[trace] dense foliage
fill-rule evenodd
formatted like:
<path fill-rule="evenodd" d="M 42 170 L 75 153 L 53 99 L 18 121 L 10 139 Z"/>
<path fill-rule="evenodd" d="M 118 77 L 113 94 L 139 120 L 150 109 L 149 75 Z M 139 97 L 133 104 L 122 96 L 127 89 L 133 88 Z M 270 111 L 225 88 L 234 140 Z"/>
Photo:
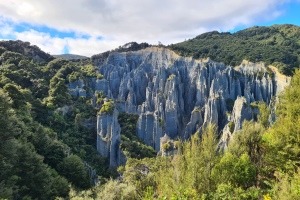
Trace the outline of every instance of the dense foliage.
<path fill-rule="evenodd" d="M 128 159 L 126 165 L 119 167 L 119 179 L 106 179 L 113 176 L 113 170 L 108 168 L 108 162 L 96 152 L 96 131 L 94 126 L 97 114 L 111 114 L 116 106 L 114 101 L 106 97 L 102 92 L 96 93 L 96 99 L 92 98 L 94 92 L 89 90 L 91 80 L 102 79 L 103 75 L 96 69 L 92 62 L 108 55 L 109 53 L 94 56 L 92 59 L 73 60 L 56 59 L 26 42 L 16 41 L 6 41 L 0 44 L 0 199 L 54 199 L 58 197 L 73 199 L 278 199 L 300 199 L 300 174 L 299 170 L 300 146 L 299 132 L 300 128 L 300 72 L 296 70 L 291 85 L 278 100 L 276 121 L 271 127 L 268 120 L 269 112 L 268 108 L 262 104 L 252 105 L 260 108 L 261 113 L 257 121 L 245 122 L 242 130 L 233 134 L 232 140 L 225 152 L 217 151 L 216 127 L 211 125 L 203 129 L 201 133 L 197 133 L 188 141 L 176 142 L 176 149 L 171 156 L 163 157 L 157 156 L 154 150 L 140 141 L 136 134 L 137 115 L 120 113 L 118 118 L 121 128 L 121 148 Z M 289 25 L 266 27 L 255 27 L 232 34 L 212 32 L 201 35 L 192 40 L 169 46 L 183 55 L 189 55 L 199 58 L 207 57 L 233 65 L 239 64 L 243 58 L 252 61 L 264 61 L 268 64 L 273 64 L 287 74 L 292 73 L 299 64 L 299 27 Z M 71 96 L 67 86 L 82 80 L 86 85 L 86 97 Z M 119 52 L 137 50 L 148 47 L 148 44 L 129 43 L 115 50 Z M 101 178 L 101 185 L 94 187 L 94 180 Z M 226 102 L 228 107 L 232 109 L 232 102 Z M 90 173 L 95 170 L 97 175 Z M 165 150 L 169 149 L 166 143 Z M 159 122 L 165 126 L 164 121 Z"/>
<path fill-rule="evenodd" d="M 13 109 L 14 103 L 6 92 L 1 89 L 0 92 L 0 111 L 1 109 L 0 132 L 0 155 L 1 159 L 0 166 L 0 197 L 10 199 L 33 198 L 52 199 L 58 196 L 64 197 L 68 195 L 69 188 L 67 180 L 61 176 L 52 168 L 47 164 L 43 162 L 43 156 L 39 155 L 39 151 L 48 151 L 44 153 L 45 157 L 49 155 L 48 159 L 49 163 L 55 161 L 55 165 L 60 158 L 52 158 L 60 155 L 63 157 L 65 156 L 64 152 L 56 152 L 45 148 L 50 147 L 55 147 L 63 149 L 65 147 L 56 138 L 54 133 L 31 120 L 29 112 L 28 105 L 25 104 L 17 106 L 22 106 L 22 113 Z M 35 146 L 37 140 L 42 140 L 44 141 L 38 144 L 41 146 Z M 34 130 L 35 128 L 38 132 Z"/>
<path fill-rule="evenodd" d="M 77 62 L 55 59 L 41 51 L 36 47 L 20 41 L 0 42 L 1 49 L 0 54 L 0 115 L 1 119 L 0 132 L 0 198 L 11 199 L 53 199 L 57 197 L 67 197 L 70 189 L 69 184 L 72 188 L 81 189 L 91 188 L 93 179 L 98 177 L 91 177 L 90 171 L 95 170 L 100 177 L 110 177 L 108 166 L 105 159 L 99 156 L 96 150 L 96 128 L 88 126 L 89 122 L 95 118 L 97 111 L 92 105 L 91 99 L 77 98 L 72 98 L 66 86 L 70 81 L 70 76 L 76 72 L 80 78 L 97 78 L 101 75 L 87 61 Z M 45 56 L 38 60 L 36 56 Z"/>
<path fill-rule="evenodd" d="M 300 111 L 300 104 L 298 100 L 300 96 L 300 71 L 296 71 L 291 84 L 280 98 L 277 108 L 277 120 L 272 126 L 266 121 L 268 110 L 266 106 L 259 104 L 261 113 L 257 122 L 244 122 L 242 129 L 234 134 L 225 152 L 217 151 L 216 129 L 212 124 L 202 130 L 201 134 L 197 133 L 188 141 L 182 142 L 178 145 L 178 151 L 173 156 L 142 159 L 143 160 L 129 159 L 125 166 L 119 169 L 122 174 L 122 179 L 118 181 L 111 180 L 106 185 L 96 188 L 92 191 L 80 194 L 81 196 L 88 199 L 91 194 L 99 198 L 106 194 L 109 199 L 218 199 L 262 199 L 266 200 L 273 199 L 300 199 L 300 142 L 299 137 Z"/>
<path fill-rule="evenodd" d="M 30 43 L 29 42 L 25 42 L 18 40 L 16 41 L 0 41 L 0 45 L 2 50 L 0 50 L 0 52 L 3 51 L 7 50 L 11 52 L 16 52 L 31 58 L 32 59 L 39 62 L 45 63 L 50 61 L 54 58 L 49 54 L 44 52 L 38 47 L 34 45 L 30 45 Z"/>
<path fill-rule="evenodd" d="M 28 42 L 14 41 L 0 42 L 0 124 L 0 159 L 0 199 L 54 199 L 58 197 L 67 197 L 70 193 L 90 188 L 100 179 L 102 184 L 106 178 L 113 177 L 117 170 L 109 168 L 107 159 L 101 157 L 96 149 L 96 129 L 95 122 L 97 114 L 112 114 L 115 104 L 113 100 L 106 98 L 103 92 L 96 93 L 96 100 L 93 99 L 94 93 L 90 88 L 94 81 L 104 77 L 88 59 L 78 60 L 66 60 L 53 57 L 43 52 L 37 46 L 31 46 Z M 141 142 L 134 133 L 137 120 L 136 116 L 120 114 L 120 121 L 122 129 L 122 148 L 126 156 L 136 158 L 152 157 L 156 155 L 155 151 Z M 72 96 L 68 88 L 70 84 L 76 84 L 81 81 L 86 85 L 86 95 L 80 97 Z M 127 48 L 141 48 L 133 44 Z"/>
<path fill-rule="evenodd" d="M 254 62 L 263 61 L 267 64 L 272 64 L 280 69 L 284 74 L 291 75 L 294 69 L 299 67 L 300 63 L 300 27 L 292 25 L 275 25 L 268 27 L 254 27 L 239 31 L 233 34 L 228 32 L 222 33 L 215 31 L 202 34 L 193 39 L 192 39 L 176 44 L 171 45 L 168 47 L 184 56 L 192 56 L 195 58 L 205 58 L 209 57 L 213 60 L 234 66 L 239 65 L 242 61 L 244 59 Z"/>

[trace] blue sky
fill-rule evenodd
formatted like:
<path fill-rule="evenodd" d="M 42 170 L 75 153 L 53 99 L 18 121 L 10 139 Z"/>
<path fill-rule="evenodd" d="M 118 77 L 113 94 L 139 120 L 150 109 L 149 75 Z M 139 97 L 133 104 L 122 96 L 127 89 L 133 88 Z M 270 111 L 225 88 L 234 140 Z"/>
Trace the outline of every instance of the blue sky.
<path fill-rule="evenodd" d="M 204 32 L 213 30 L 234 32 L 254 25 L 293 24 L 300 26 L 300 0 L 253 0 L 249 1 L 239 0 L 170 0 L 89 0 L 22 0 L 0 0 L 0 40 L 17 39 L 27 41 L 38 46 L 43 50 L 52 54 L 72 53 L 89 56 L 112 49 L 131 41 L 144 42 L 155 44 L 159 41 L 165 44 L 176 43 L 196 36 Z"/>
<path fill-rule="evenodd" d="M 283 5 L 281 8 L 281 12 L 278 16 L 268 20 L 269 19 L 261 20 L 263 21 L 258 20 L 253 23 L 250 25 L 244 25 L 238 26 L 231 30 L 231 32 L 233 32 L 246 28 L 253 26 L 251 25 L 264 26 L 270 26 L 276 24 L 293 24 L 299 26 L 300 26 L 300 1 L 292 1 L 288 3 Z"/>

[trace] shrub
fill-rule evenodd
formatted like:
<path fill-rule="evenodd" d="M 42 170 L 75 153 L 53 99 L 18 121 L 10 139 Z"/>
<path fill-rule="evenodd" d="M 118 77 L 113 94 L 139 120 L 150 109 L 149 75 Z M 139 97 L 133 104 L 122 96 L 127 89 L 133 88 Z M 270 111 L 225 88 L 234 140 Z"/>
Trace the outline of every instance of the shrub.
<path fill-rule="evenodd" d="M 112 114 L 114 110 L 114 103 L 111 99 L 111 101 L 108 101 L 104 102 L 100 110 L 99 114 Z"/>
<path fill-rule="evenodd" d="M 162 143 L 162 148 L 164 151 L 168 151 L 171 150 L 172 146 L 170 141 L 168 142 L 167 142 L 163 144 Z"/>
<path fill-rule="evenodd" d="M 70 83 L 75 81 L 79 79 L 81 75 L 79 72 L 75 71 L 73 72 L 70 74 L 69 74 L 68 78 L 69 76 L 69 81 Z"/>

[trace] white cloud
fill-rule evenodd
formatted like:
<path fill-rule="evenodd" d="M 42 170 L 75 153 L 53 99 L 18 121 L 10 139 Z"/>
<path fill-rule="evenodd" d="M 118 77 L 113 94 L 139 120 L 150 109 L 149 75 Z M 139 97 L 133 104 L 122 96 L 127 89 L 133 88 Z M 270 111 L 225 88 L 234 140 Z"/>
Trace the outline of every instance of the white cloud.
<path fill-rule="evenodd" d="M 6 20 L 0 17 L 0 37 L 5 38 L 9 38 L 13 35 L 14 31 L 12 25 L 9 24 L 9 22 L 8 24 Z"/>
<path fill-rule="evenodd" d="M 60 54 L 64 53 L 65 46 L 69 49 L 69 53 L 83 55 L 90 56 L 94 54 L 118 47 L 118 42 L 114 41 L 100 40 L 95 37 L 91 37 L 87 39 L 83 38 L 73 38 L 67 37 L 65 38 L 51 37 L 50 34 L 38 32 L 34 30 L 31 30 L 22 32 L 15 34 L 16 39 L 20 40 L 27 41 L 40 47 L 42 50 L 51 54 Z"/>
<path fill-rule="evenodd" d="M 22 3 L 18 0 L 0 0 L 0 15 L 11 19 L 16 23 L 26 22 L 35 25 L 43 25 L 63 31 L 74 31 L 79 34 L 89 34 L 93 36 L 88 39 L 84 39 L 80 38 L 76 39 L 69 38 L 63 39 L 52 37 L 46 34 L 29 31 L 17 34 L 17 38 L 27 40 L 39 45 L 47 51 L 59 53 L 64 46 L 61 45 L 69 45 L 71 53 L 76 52 L 86 55 L 91 55 L 110 48 L 116 47 L 130 41 L 156 43 L 160 41 L 165 44 L 177 42 L 193 37 L 205 31 L 214 30 L 228 31 L 239 25 L 251 25 L 258 21 L 269 20 L 279 15 L 281 10 L 280 6 L 292 0 L 253 0 L 249 1 L 237 0 L 211 0 L 207 1 L 191 0 L 95 0 L 23 0 Z M 104 40 L 101 41 L 96 39 L 97 36 L 103 36 Z"/>

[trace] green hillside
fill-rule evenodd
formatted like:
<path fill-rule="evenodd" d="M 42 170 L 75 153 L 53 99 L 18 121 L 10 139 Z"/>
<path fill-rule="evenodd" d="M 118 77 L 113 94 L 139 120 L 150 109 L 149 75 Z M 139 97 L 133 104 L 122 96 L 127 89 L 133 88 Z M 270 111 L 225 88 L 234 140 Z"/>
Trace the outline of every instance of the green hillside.
<path fill-rule="evenodd" d="M 246 122 L 243 129 L 235 134 L 226 152 L 217 152 L 216 126 L 212 125 L 203 130 L 202 136 L 196 134 L 188 141 L 175 141 L 171 149 L 176 149 L 174 155 L 167 157 L 157 156 L 153 149 L 141 142 L 135 133 L 138 115 L 121 113 L 118 118 L 121 128 L 121 136 L 120 147 L 128 159 L 126 164 L 118 169 L 109 168 L 107 159 L 100 156 L 96 149 L 96 132 L 95 121 L 98 112 L 111 112 L 110 102 L 104 102 L 105 97 L 103 93 L 96 93 L 96 100 L 90 95 L 83 97 L 70 96 L 68 84 L 80 79 L 86 81 L 100 79 L 104 77 L 93 64 L 95 60 L 107 57 L 110 52 L 96 55 L 86 59 L 76 60 L 68 60 L 55 58 L 27 42 L 17 41 L 0 41 L 0 199 L 70 199 L 266 199 L 300 199 L 300 102 L 300 71 L 298 70 L 300 61 L 300 27 L 289 25 L 276 25 L 269 27 L 253 27 L 233 34 L 213 32 L 203 34 L 193 39 L 168 46 L 182 55 L 203 58 L 209 57 L 214 60 L 237 66 L 244 59 L 252 61 L 262 61 L 277 66 L 284 73 L 293 75 L 291 84 L 281 96 L 276 111 L 277 122 L 269 124 L 268 117 L 270 112 L 264 104 L 250 105 L 260 107 L 261 114 L 256 121 Z M 140 50 L 149 46 L 148 44 L 129 43 L 111 52 L 123 52 Z M 93 181 L 98 178 L 100 184 L 96 187 Z M 94 169 L 96 174 L 89 173 Z"/>
<path fill-rule="evenodd" d="M 93 98 L 90 94 L 85 97 L 72 97 L 66 85 L 79 79 L 87 82 L 92 79 L 102 79 L 103 75 L 98 72 L 90 59 L 69 60 L 53 57 L 27 42 L 17 41 L 1 41 L 0 46 L 0 199 L 54 199 L 58 197 L 67 198 L 71 189 L 79 191 L 93 187 L 95 182 L 100 180 L 102 184 L 109 178 L 116 176 L 116 169 L 109 168 L 108 160 L 100 156 L 96 149 L 96 129 L 95 122 L 97 113 L 102 111 L 101 106 L 105 97 L 100 95 L 97 100 L 98 107 L 93 105 Z M 137 117 L 124 114 L 120 116 L 120 123 L 122 127 L 122 149 L 131 157 L 137 158 L 152 157 L 156 155 L 153 149 L 143 144 L 134 134 Z"/>
<path fill-rule="evenodd" d="M 98 155 L 95 145 L 96 130 L 83 126 L 83 120 L 87 117 L 96 116 L 97 111 L 92 106 L 89 100 L 72 99 L 68 92 L 66 85 L 69 81 L 68 76 L 73 72 L 79 75 L 89 76 L 88 72 L 81 70 L 81 66 L 86 66 L 87 63 L 73 62 L 54 58 L 27 42 L 17 41 L 0 42 L 0 144 L 0 199 L 55 199 L 55 197 L 67 197 L 71 188 L 84 189 L 92 187 L 91 177 L 88 168 L 96 169 L 97 175 L 110 177 L 110 173 L 107 170 L 106 160 Z M 56 109 L 65 105 L 69 106 L 70 110 L 67 115 Z"/>
<path fill-rule="evenodd" d="M 202 34 L 192 39 L 176 44 L 171 45 L 168 47 L 182 55 L 187 56 L 192 56 L 195 58 L 205 58 L 209 57 L 213 60 L 234 66 L 239 65 L 242 61 L 244 59 L 254 62 L 263 61 L 267 64 L 272 64 L 278 67 L 283 74 L 291 75 L 294 69 L 295 68 L 299 67 L 300 61 L 300 27 L 293 25 L 276 25 L 268 27 L 261 27 L 257 26 L 236 32 L 237 33 L 220 33 L 215 31 Z"/>

